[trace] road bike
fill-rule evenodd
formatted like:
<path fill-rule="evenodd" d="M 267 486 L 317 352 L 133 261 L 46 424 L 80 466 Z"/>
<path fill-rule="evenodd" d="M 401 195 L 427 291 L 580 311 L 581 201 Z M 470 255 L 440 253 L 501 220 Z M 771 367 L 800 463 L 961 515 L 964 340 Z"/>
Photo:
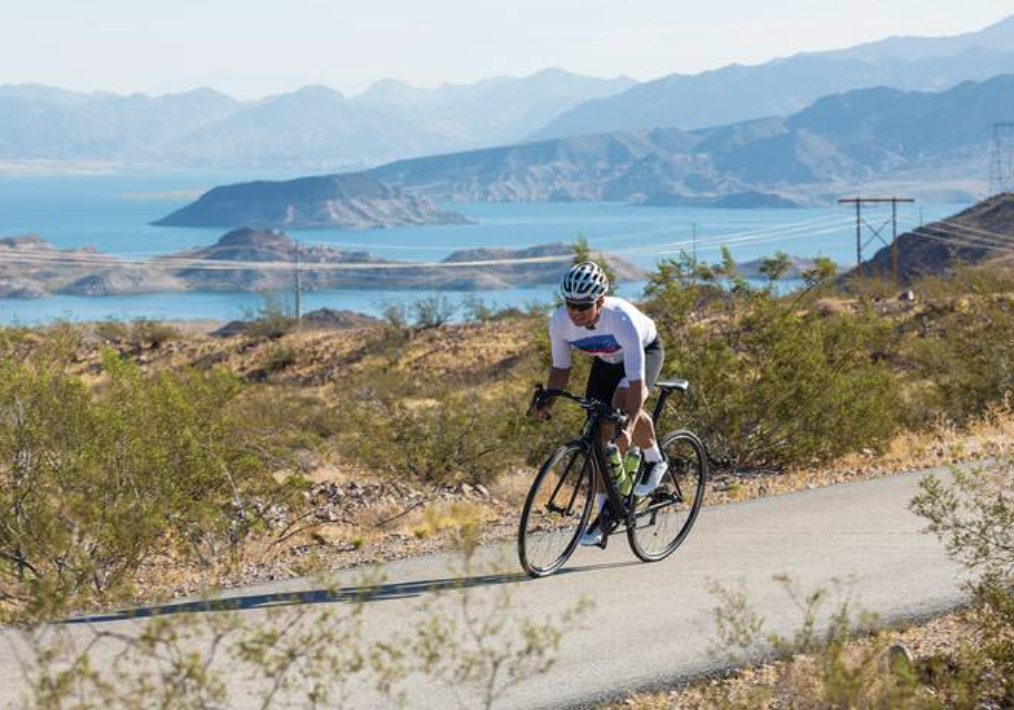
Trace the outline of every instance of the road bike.
<path fill-rule="evenodd" d="M 668 461 L 668 470 L 657 488 L 649 495 L 641 497 L 621 492 L 606 463 L 602 424 L 613 424 L 615 431 L 626 422 L 626 414 L 601 401 L 580 396 L 565 390 L 545 389 L 537 384 L 529 407 L 537 407 L 550 398 L 559 397 L 573 401 L 585 410 L 586 418 L 580 438 L 558 447 L 540 468 L 528 493 L 520 519 L 518 545 L 520 563 L 530 577 L 545 577 L 561 569 L 578 545 L 580 537 L 589 524 L 596 490 L 604 490 L 608 496 L 599 521 L 603 536 L 599 546 L 605 549 L 610 535 L 625 529 L 630 547 L 638 558 L 646 562 L 660 561 L 672 554 L 689 534 L 702 504 L 708 473 L 708 458 L 704 443 L 692 432 L 683 428 L 658 437 L 660 449 Z M 675 411 L 668 399 L 676 392 L 685 393 L 690 385 L 686 380 L 676 379 L 655 384 L 660 392 L 651 416 L 657 430 L 667 404 Z M 644 464 L 643 459 L 633 478 L 638 480 Z"/>

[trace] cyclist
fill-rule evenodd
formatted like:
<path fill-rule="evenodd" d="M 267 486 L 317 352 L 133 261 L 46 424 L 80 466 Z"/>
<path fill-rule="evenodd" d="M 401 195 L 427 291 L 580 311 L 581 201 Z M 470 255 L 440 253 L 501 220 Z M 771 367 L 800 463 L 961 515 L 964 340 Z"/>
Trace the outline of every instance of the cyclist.
<path fill-rule="evenodd" d="M 632 442 L 642 449 L 646 463 L 642 477 L 633 490 L 636 496 L 648 495 L 657 487 L 668 467 L 658 447 L 651 417 L 644 411 L 643 406 L 660 372 L 664 358 L 664 351 L 654 321 L 626 300 L 605 295 L 609 288 L 608 278 L 598 265 L 589 261 L 574 265 L 564 277 L 560 289 L 566 304 L 550 318 L 549 331 L 551 341 L 552 361 L 547 384 L 547 389 L 565 389 L 571 373 L 571 349 L 575 348 L 594 357 L 585 395 L 611 404 L 629 414 L 628 424 L 616 437 L 616 444 L 624 455 Z M 582 545 L 596 545 L 602 540 L 602 533 L 596 518 L 579 540 Z M 542 420 L 548 419 L 554 402 L 550 398 L 533 411 L 533 416 Z M 596 481 L 595 507 L 601 512 L 607 496 L 601 481 Z"/>

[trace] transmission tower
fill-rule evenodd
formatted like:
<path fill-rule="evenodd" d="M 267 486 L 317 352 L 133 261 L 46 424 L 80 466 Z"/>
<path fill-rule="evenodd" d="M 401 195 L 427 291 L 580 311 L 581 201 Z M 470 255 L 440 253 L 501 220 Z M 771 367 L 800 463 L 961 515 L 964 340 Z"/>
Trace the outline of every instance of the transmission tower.
<path fill-rule="evenodd" d="M 914 203 L 914 199 L 893 197 L 887 198 L 856 197 L 838 200 L 839 204 L 851 204 L 855 205 L 856 228 L 857 276 L 862 279 L 863 273 L 863 250 L 873 242 L 878 241 L 885 246 L 889 246 L 891 250 L 891 269 L 895 280 L 899 280 L 899 258 L 897 242 L 897 207 L 899 203 Z M 863 216 L 863 205 L 891 204 L 891 215 L 883 222 L 878 225 L 870 222 Z M 885 236 L 884 231 L 890 225 L 890 243 Z M 869 235 L 867 239 L 863 239 L 864 231 Z"/>
<path fill-rule="evenodd" d="M 991 124 L 992 138 L 990 169 L 990 177 L 989 196 L 1014 191 L 1014 122 L 999 122 Z"/>

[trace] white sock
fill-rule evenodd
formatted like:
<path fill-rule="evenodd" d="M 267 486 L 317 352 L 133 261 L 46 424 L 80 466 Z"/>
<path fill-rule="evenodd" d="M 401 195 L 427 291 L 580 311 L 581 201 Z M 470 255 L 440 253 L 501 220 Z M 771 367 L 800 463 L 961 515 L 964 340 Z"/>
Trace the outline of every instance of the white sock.
<path fill-rule="evenodd" d="M 600 493 L 596 493 L 595 502 L 595 509 L 601 511 L 607 498 L 607 494 L 603 492 L 598 492 Z"/>
<path fill-rule="evenodd" d="M 651 447 L 643 450 L 645 460 L 651 463 L 662 461 L 662 456 L 656 441 Z"/>

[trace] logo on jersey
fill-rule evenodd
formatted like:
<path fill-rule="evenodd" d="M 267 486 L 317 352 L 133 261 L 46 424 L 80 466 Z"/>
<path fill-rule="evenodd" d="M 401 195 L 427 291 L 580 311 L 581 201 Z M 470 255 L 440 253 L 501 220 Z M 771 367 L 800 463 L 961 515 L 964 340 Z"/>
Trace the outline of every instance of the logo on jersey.
<path fill-rule="evenodd" d="M 613 335 L 599 335 L 592 337 L 584 338 L 570 342 L 570 345 L 577 348 L 583 352 L 593 355 L 610 355 L 616 353 L 621 350 L 621 347 Z"/>

